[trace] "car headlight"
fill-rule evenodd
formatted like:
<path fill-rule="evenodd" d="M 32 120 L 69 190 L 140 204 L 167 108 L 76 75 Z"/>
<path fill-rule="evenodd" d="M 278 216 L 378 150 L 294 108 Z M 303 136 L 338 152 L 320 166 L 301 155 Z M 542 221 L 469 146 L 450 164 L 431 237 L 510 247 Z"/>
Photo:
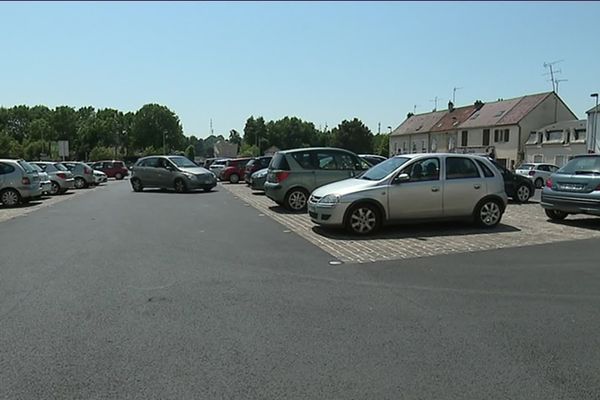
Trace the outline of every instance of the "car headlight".
<path fill-rule="evenodd" d="M 324 205 L 334 205 L 340 202 L 340 197 L 341 196 L 337 195 L 330 194 L 325 196 L 318 201 L 319 204 Z"/>
<path fill-rule="evenodd" d="M 190 173 L 184 173 L 185 176 L 189 179 L 195 179 L 195 175 Z"/>

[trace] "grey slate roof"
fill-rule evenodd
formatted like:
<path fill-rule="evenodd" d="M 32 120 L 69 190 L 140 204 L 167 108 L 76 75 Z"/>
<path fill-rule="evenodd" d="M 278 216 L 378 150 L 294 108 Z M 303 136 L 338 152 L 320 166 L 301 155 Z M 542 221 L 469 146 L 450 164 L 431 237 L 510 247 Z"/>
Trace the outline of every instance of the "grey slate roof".
<path fill-rule="evenodd" d="M 438 111 L 427 113 L 414 115 L 406 120 L 390 134 L 392 136 L 420 133 L 425 133 L 429 132 L 432 128 L 447 112 L 446 110 L 442 111 Z"/>

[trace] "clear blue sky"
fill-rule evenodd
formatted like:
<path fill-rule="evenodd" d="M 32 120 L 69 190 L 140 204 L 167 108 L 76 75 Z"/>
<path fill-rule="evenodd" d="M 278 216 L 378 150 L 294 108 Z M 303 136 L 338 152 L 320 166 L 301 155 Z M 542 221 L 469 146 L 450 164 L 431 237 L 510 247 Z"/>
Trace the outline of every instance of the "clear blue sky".
<path fill-rule="evenodd" d="M 237 2 L 31 3 L 0 3 L 0 106 L 30 104 L 110 107 L 132 112 L 148 102 L 164 103 L 180 116 L 186 135 L 208 136 L 211 117 L 215 132 L 227 135 L 230 129 L 242 130 L 249 115 L 275 119 L 290 115 L 331 127 L 346 119 L 359 117 L 376 133 L 379 121 L 383 131 L 400 124 L 416 103 L 418 113 L 432 110 L 434 96 L 440 97 L 440 107 L 445 107 L 455 86 L 464 88 L 457 92 L 457 105 L 467 105 L 478 99 L 488 101 L 550 90 L 551 85 L 542 74 L 544 61 L 565 60 L 557 66 L 562 70 L 559 93 L 580 119 L 593 104 L 589 94 L 600 89 L 600 54 L 597 43 L 600 2 L 464 3 L 349 2 L 257 3 Z"/>

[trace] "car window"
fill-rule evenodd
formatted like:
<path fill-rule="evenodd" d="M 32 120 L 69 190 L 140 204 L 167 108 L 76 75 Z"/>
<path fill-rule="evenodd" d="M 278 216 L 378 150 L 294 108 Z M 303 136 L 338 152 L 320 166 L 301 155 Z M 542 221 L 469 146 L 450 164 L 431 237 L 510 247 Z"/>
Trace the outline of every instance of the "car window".
<path fill-rule="evenodd" d="M 446 160 L 446 179 L 462 179 L 479 178 L 480 176 L 479 172 L 471 159 L 463 157 L 447 157 Z"/>
<path fill-rule="evenodd" d="M 312 153 L 308 151 L 304 151 L 300 152 L 295 152 L 291 153 L 292 158 L 304 169 L 315 169 L 315 168 L 312 157 Z"/>
<path fill-rule="evenodd" d="M 249 161 L 246 165 L 246 167 L 251 167 L 258 161 L 255 159 L 253 159 Z"/>
<path fill-rule="evenodd" d="M 15 170 L 14 166 L 8 164 L 2 163 L 0 163 L 0 175 L 8 174 L 13 172 Z"/>
<path fill-rule="evenodd" d="M 439 176 L 440 166 L 439 159 L 436 157 L 416 161 L 402 170 L 402 173 L 408 174 L 410 178 L 410 182 L 427 181 L 432 181 L 439 180 Z"/>
<path fill-rule="evenodd" d="M 260 160 L 260 163 L 263 168 L 266 168 L 269 164 L 271 162 L 272 158 L 264 158 Z"/>
<path fill-rule="evenodd" d="M 411 159 L 404 157 L 393 157 L 372 167 L 360 176 L 360 179 L 371 180 L 380 180 L 384 178 L 404 164 Z"/>
<path fill-rule="evenodd" d="M 23 160 L 20 160 L 16 162 L 28 173 L 36 172 L 36 170 L 27 162 Z"/>
<path fill-rule="evenodd" d="M 594 156 L 590 157 L 577 157 L 568 162 L 567 164 L 558 170 L 559 173 L 564 174 L 578 174 L 582 175 L 587 174 L 600 174 L 600 157 Z"/>
<path fill-rule="evenodd" d="M 140 166 L 147 167 L 154 167 L 154 168 L 158 167 L 159 159 L 155 157 L 153 157 L 144 160 L 140 162 Z"/>
<path fill-rule="evenodd" d="M 541 171 L 549 171 L 549 167 L 546 165 L 539 165 L 538 168 Z"/>
<path fill-rule="evenodd" d="M 483 173 L 485 177 L 494 177 L 494 173 L 492 171 L 483 161 L 477 160 L 476 161 Z"/>
<path fill-rule="evenodd" d="M 68 171 L 68 170 L 65 165 L 64 165 L 61 163 L 55 163 L 54 166 L 57 170 L 62 171 Z"/>
<path fill-rule="evenodd" d="M 335 170 L 340 169 L 336 160 L 336 153 L 332 152 L 318 151 L 315 154 L 318 168 L 324 170 Z"/>
<path fill-rule="evenodd" d="M 271 169 L 280 170 L 290 170 L 289 164 L 288 163 L 284 154 L 280 153 L 276 153 L 269 165 L 270 170 Z"/>
<path fill-rule="evenodd" d="M 521 164 L 517 169 L 529 170 L 529 169 L 533 168 L 533 165 L 531 164 Z"/>
<path fill-rule="evenodd" d="M 112 163 L 108 162 L 104 162 L 103 164 L 102 162 L 102 168 L 106 169 L 110 169 L 114 167 L 113 166 Z"/>
<path fill-rule="evenodd" d="M 114 168 L 123 168 L 124 166 L 122 162 L 114 162 L 113 165 Z"/>
<path fill-rule="evenodd" d="M 358 169 L 359 164 L 358 160 L 356 160 L 349 154 L 339 152 L 335 152 L 335 159 L 338 169 L 345 170 L 351 170 Z"/>

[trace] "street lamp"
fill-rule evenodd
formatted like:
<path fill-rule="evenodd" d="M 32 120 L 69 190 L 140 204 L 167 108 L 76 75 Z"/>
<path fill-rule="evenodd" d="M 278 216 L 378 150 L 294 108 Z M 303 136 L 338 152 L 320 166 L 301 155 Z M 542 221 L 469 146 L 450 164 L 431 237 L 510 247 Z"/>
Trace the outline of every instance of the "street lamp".
<path fill-rule="evenodd" d="M 392 132 L 392 126 L 389 126 L 387 127 L 389 130 L 390 135 Z"/>
<path fill-rule="evenodd" d="M 592 144 L 591 151 L 593 153 L 595 153 L 597 145 L 597 135 L 598 113 L 598 102 L 599 94 L 597 93 L 593 93 L 589 96 L 596 99 L 595 100 L 595 107 L 593 110 L 593 125 L 591 139 L 591 146 Z"/>

